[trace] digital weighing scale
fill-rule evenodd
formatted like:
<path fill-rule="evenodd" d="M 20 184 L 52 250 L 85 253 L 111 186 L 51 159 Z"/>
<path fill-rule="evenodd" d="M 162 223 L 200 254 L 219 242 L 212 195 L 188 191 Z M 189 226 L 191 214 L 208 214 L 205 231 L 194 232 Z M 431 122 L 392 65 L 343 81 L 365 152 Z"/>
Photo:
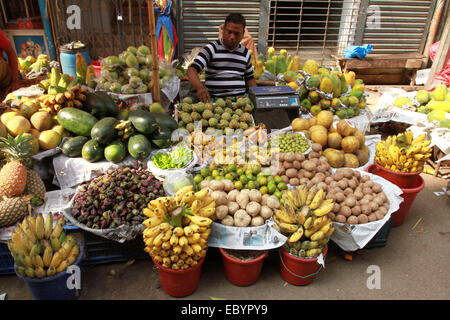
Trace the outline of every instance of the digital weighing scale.
<path fill-rule="evenodd" d="M 279 129 L 287 127 L 299 114 L 300 106 L 299 96 L 295 90 L 288 86 L 262 86 L 258 87 L 250 87 L 249 90 L 248 95 L 255 107 L 253 115 L 256 123 L 264 123 L 267 129 Z"/>

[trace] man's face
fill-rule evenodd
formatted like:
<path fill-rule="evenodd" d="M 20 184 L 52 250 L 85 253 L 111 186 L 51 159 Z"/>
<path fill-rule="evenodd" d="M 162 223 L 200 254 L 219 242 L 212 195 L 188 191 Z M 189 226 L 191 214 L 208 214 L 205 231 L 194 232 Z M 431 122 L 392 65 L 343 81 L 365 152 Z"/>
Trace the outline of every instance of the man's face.
<path fill-rule="evenodd" d="M 244 29 L 243 25 L 230 22 L 229 22 L 224 25 L 223 39 L 222 39 L 224 44 L 227 49 L 232 50 L 234 50 L 242 40 L 244 33 Z"/>

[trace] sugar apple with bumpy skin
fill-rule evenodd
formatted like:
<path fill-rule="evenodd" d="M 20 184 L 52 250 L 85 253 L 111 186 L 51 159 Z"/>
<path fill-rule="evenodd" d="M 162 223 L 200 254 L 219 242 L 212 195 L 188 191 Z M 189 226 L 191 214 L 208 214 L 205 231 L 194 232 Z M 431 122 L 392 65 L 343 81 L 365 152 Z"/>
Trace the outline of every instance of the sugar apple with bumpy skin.
<path fill-rule="evenodd" d="M 214 116 L 215 115 L 211 112 L 213 111 L 208 110 L 204 110 L 206 111 L 203 111 L 202 116 L 202 118 L 208 120 Z"/>

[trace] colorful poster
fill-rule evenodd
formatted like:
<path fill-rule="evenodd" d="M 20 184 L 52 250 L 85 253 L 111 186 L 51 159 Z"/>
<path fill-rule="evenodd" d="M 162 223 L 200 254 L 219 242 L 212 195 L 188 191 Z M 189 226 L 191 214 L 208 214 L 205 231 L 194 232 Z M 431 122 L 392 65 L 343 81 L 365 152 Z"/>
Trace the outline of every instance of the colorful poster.
<path fill-rule="evenodd" d="M 13 35 L 14 42 L 16 50 L 18 57 L 26 58 L 28 56 L 32 56 L 36 57 L 41 54 L 48 54 L 46 50 L 45 40 L 43 36 L 37 35 L 24 36 L 20 35 Z"/>

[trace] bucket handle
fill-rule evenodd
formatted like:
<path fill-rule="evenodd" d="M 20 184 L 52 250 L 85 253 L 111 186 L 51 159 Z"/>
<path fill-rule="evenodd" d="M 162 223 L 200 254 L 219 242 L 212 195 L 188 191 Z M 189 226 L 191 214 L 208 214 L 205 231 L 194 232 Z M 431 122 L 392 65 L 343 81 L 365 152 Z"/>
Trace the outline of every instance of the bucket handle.
<path fill-rule="evenodd" d="M 320 265 L 318 270 L 315 272 L 311 274 L 305 276 L 301 276 L 294 273 L 290 270 L 289 269 L 285 264 L 283 260 L 283 258 L 280 252 L 279 251 L 280 260 L 283 265 L 285 268 L 290 274 L 299 278 L 305 279 L 316 275 L 322 270 L 323 266 L 321 265 Z"/>

